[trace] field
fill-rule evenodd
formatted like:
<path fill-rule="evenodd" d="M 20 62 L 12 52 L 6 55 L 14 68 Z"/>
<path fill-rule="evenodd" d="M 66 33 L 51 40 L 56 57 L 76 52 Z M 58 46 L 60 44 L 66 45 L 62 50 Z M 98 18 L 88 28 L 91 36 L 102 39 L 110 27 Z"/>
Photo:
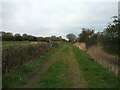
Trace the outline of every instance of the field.
<path fill-rule="evenodd" d="M 101 65 L 94 61 L 89 55 L 82 51 L 78 48 L 72 44 L 68 43 L 64 43 L 59 46 L 55 47 L 54 47 L 48 52 L 45 53 L 41 56 L 40 57 L 35 59 L 28 63 L 22 65 L 16 70 L 6 74 L 3 74 L 3 88 L 11 88 L 9 87 L 15 88 L 13 87 L 22 88 L 117 88 L 118 86 L 118 79 L 116 75 L 112 72 L 106 69 Z"/>
<path fill-rule="evenodd" d="M 10 46 L 22 45 L 26 45 L 30 44 L 30 41 L 2 41 L 2 45 L 3 47 Z"/>

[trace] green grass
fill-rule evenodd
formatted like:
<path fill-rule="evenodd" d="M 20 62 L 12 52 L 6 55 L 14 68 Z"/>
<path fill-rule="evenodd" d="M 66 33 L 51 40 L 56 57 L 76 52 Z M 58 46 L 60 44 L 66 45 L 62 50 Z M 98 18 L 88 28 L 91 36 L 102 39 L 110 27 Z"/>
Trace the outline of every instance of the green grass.
<path fill-rule="evenodd" d="M 22 45 L 26 45 L 30 44 L 30 41 L 2 41 L 2 45 L 3 47 L 10 46 Z"/>
<path fill-rule="evenodd" d="M 65 88 L 69 87 L 69 76 L 67 77 L 65 76 L 69 75 L 67 69 L 68 71 L 68 66 L 65 64 L 60 60 L 57 61 L 57 62 L 52 65 L 44 75 L 42 78 L 38 78 L 40 79 L 39 83 L 38 81 L 36 85 L 33 86 L 36 88 Z"/>
<path fill-rule="evenodd" d="M 50 49 L 52 50 L 43 55 L 39 58 L 38 58 L 32 62 L 25 64 L 21 66 L 20 66 L 18 70 L 12 72 L 5 75 L 4 73 L 3 78 L 3 85 L 7 87 L 19 87 L 24 85 L 32 76 L 36 74 L 37 70 L 45 63 L 49 60 L 55 55 L 57 54 L 54 54 L 60 51 L 58 50 L 62 50 L 58 57 L 57 58 L 56 62 L 52 65 L 49 68 L 44 74 L 42 77 L 39 77 L 37 82 L 32 86 L 30 87 L 35 88 L 64 88 L 71 87 L 70 85 L 71 81 L 70 83 L 69 63 L 68 60 L 70 48 L 72 48 L 73 53 L 74 53 L 78 63 L 81 74 L 85 80 L 88 84 L 88 88 L 117 88 L 118 86 L 118 79 L 116 75 L 112 72 L 106 69 L 97 63 L 88 55 L 84 52 L 80 50 L 76 47 L 69 43 L 66 43 L 60 46 L 61 47 Z"/>
<path fill-rule="evenodd" d="M 39 77 L 39 81 L 35 83 L 37 84 L 33 85 L 33 88 L 66 88 L 70 87 L 70 80 L 69 71 L 69 67 L 67 58 L 68 56 L 67 57 L 68 49 L 70 48 L 66 47 L 64 46 L 66 45 L 62 45 L 61 48 L 63 48 L 57 59 L 57 61 L 51 66 L 50 67 L 44 75 L 43 77 Z"/>
<path fill-rule="evenodd" d="M 24 85 L 25 81 L 26 83 L 28 79 L 29 81 L 29 78 L 33 76 L 42 65 L 50 59 L 48 58 L 51 58 L 53 54 L 57 52 L 57 49 L 59 49 L 59 47 L 57 48 L 53 48 L 48 52 L 43 55 L 39 58 L 38 58 L 31 62 L 23 65 L 19 67 L 19 69 L 15 71 L 8 73 L 5 75 L 4 73 L 3 77 L 3 81 L 2 79 L 3 83 L 3 87 L 19 87 L 23 85 Z"/>
<path fill-rule="evenodd" d="M 78 49 L 77 47 L 73 46 L 72 45 L 73 49 L 73 50 L 76 56 L 80 69 L 82 72 L 82 74 L 86 82 L 88 83 L 88 87 L 91 88 L 118 88 L 118 79 L 113 72 L 109 71 L 108 70 L 104 68 L 100 65 L 98 63 L 94 62 L 94 60 L 84 52 Z"/>

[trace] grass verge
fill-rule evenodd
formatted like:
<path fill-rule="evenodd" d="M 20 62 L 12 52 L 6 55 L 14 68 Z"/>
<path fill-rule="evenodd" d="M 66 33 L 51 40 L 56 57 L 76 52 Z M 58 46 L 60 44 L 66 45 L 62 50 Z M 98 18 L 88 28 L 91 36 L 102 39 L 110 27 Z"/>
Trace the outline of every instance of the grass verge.
<path fill-rule="evenodd" d="M 93 60 L 93 59 L 84 52 L 80 50 L 76 47 L 71 45 L 73 48 L 73 50 L 77 59 L 79 66 L 80 70 L 81 69 L 83 77 L 84 77 L 85 81 L 87 81 L 87 82 L 89 86 L 87 87 L 92 88 L 118 88 L 118 79 L 113 72 L 109 71 L 108 70 L 104 68 Z"/>
<path fill-rule="evenodd" d="M 39 79 L 41 80 L 37 82 L 36 85 L 35 84 L 33 88 L 65 88 L 69 87 L 69 77 L 65 77 L 68 75 L 69 75 L 67 69 L 68 71 L 68 68 L 66 64 L 65 64 L 60 60 L 58 61 L 52 65 L 44 75 L 41 79 L 41 76 Z"/>

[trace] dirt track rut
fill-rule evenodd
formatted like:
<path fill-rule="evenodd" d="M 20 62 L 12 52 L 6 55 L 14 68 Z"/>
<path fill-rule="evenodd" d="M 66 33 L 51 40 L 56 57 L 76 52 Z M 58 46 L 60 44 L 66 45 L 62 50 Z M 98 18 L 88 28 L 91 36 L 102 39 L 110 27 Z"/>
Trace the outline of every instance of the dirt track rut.
<path fill-rule="evenodd" d="M 71 80 L 71 87 L 74 88 L 85 88 L 86 87 L 86 83 L 81 74 L 80 71 L 77 61 L 74 54 L 72 50 L 72 48 L 70 48 L 69 53 L 69 59 L 68 57 L 69 61 L 69 65 Z"/>

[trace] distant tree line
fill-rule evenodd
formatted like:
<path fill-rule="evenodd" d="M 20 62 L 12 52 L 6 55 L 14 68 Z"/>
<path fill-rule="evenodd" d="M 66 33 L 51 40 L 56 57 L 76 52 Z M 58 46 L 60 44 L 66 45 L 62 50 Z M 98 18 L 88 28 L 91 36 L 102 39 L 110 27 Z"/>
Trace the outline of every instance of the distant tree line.
<path fill-rule="evenodd" d="M 80 32 L 80 35 L 79 33 L 78 37 L 74 34 L 71 33 L 66 35 L 67 39 L 68 37 L 69 42 L 75 43 L 76 42 L 82 42 L 86 43 L 86 47 L 87 49 L 93 45 L 97 44 L 97 37 L 99 33 L 95 33 L 94 30 L 87 28 L 82 28 L 82 32 Z"/>
<path fill-rule="evenodd" d="M 63 36 L 56 37 L 58 36 L 44 37 L 38 37 L 26 34 L 22 34 L 22 35 L 18 33 L 17 32 L 14 36 L 13 33 L 7 32 L 1 32 L 2 34 L 2 41 L 41 41 L 45 42 L 50 40 L 53 41 L 67 41 L 61 37 Z"/>

